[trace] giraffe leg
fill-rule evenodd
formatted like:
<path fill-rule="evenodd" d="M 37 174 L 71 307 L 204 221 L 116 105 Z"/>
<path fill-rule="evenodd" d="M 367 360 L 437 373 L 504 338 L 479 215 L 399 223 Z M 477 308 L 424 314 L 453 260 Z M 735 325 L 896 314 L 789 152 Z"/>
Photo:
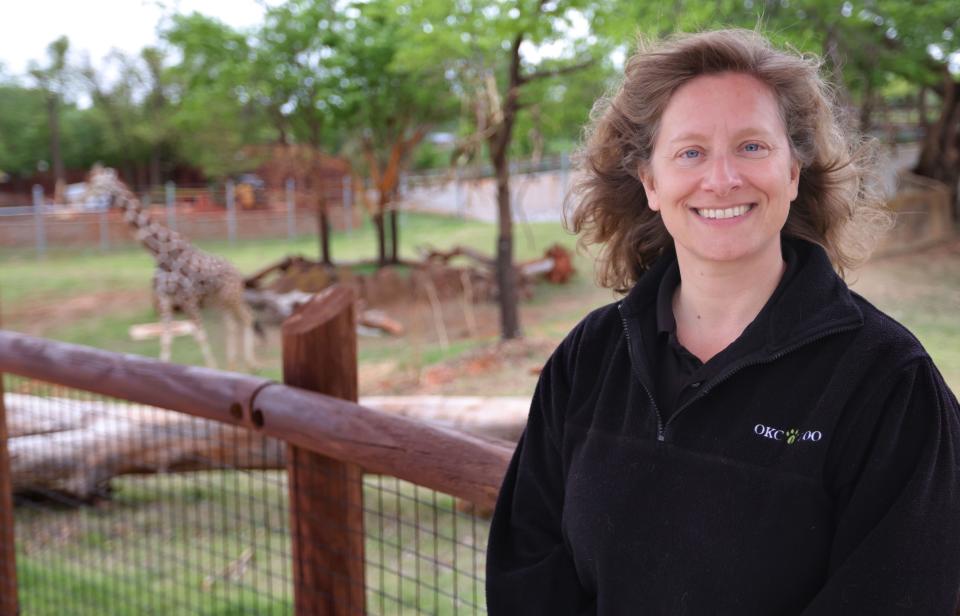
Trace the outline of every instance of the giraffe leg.
<path fill-rule="evenodd" d="M 255 370 L 260 368 L 255 356 L 253 333 L 254 318 L 246 304 L 238 304 L 234 310 L 234 314 L 239 326 L 244 361 L 251 370 Z"/>
<path fill-rule="evenodd" d="M 184 310 L 190 318 L 194 325 L 194 337 L 203 355 L 207 367 L 216 368 L 217 364 L 211 351 L 205 330 L 202 321 L 198 306 L 194 303 L 184 306 Z"/>
<path fill-rule="evenodd" d="M 226 345 L 227 367 L 228 370 L 234 370 L 236 367 L 237 341 L 236 339 L 239 333 L 237 320 L 231 312 L 227 311 L 223 316 L 225 328 Z"/>
<path fill-rule="evenodd" d="M 157 296 L 158 308 L 160 312 L 162 325 L 161 332 L 161 341 L 160 360 L 166 362 L 170 361 L 171 353 L 172 329 L 172 319 L 173 311 L 171 298 L 165 295 L 159 294 Z"/>

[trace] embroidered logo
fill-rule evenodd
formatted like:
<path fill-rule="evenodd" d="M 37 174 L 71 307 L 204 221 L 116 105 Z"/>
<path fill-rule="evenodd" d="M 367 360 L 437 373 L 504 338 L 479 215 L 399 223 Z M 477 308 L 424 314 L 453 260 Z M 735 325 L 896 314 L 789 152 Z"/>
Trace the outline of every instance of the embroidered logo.
<path fill-rule="evenodd" d="M 753 430 L 755 434 L 761 437 L 777 441 L 785 441 L 787 445 L 791 445 L 797 442 L 819 442 L 822 438 L 822 432 L 815 430 L 808 430 L 801 433 L 797 428 L 792 428 L 785 430 L 761 424 L 756 424 Z"/>

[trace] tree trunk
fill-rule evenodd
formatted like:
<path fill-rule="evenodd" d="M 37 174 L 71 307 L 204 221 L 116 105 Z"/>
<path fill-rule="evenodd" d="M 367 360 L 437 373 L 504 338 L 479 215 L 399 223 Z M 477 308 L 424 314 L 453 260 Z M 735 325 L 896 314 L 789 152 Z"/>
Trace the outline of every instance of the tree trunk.
<path fill-rule="evenodd" d="M 918 164 L 913 171 L 919 175 L 932 178 L 945 183 L 950 191 L 954 221 L 960 220 L 960 203 L 958 203 L 957 185 L 960 178 L 960 119 L 960 83 L 955 82 L 951 74 L 944 67 L 944 76 L 941 111 L 936 121 L 928 126 L 924 138 Z"/>
<path fill-rule="evenodd" d="M 382 204 L 378 204 L 378 211 L 373 217 L 373 221 L 377 232 L 378 254 L 378 264 L 381 268 L 387 264 L 387 256 L 385 243 L 386 239 L 384 214 Z"/>
<path fill-rule="evenodd" d="M 860 107 L 859 120 L 859 132 L 863 135 L 867 135 L 873 127 L 873 117 L 875 98 L 873 83 L 869 74 L 865 74 L 864 78 L 866 82 Z"/>
<path fill-rule="evenodd" d="M 155 144 L 151 149 L 150 168 L 150 186 L 158 186 L 162 184 L 161 169 L 161 163 L 160 146 Z"/>
<path fill-rule="evenodd" d="M 59 100 L 56 94 L 50 93 L 48 96 L 48 117 L 50 144 L 51 163 L 55 181 L 54 198 L 54 203 L 63 203 L 65 199 L 65 176 L 64 167 L 61 150 L 61 140 L 59 120 Z"/>
<path fill-rule="evenodd" d="M 52 398 L 6 393 L 7 422 L 0 425 L 0 431 L 9 426 L 9 440 L 5 441 L 10 450 L 12 463 L 10 473 L 0 476 L 0 484 L 6 479 L 11 491 L 53 491 L 84 501 L 106 493 L 111 478 L 122 475 L 214 469 L 282 469 L 285 465 L 285 447 L 278 441 L 252 434 L 248 430 L 157 408 L 123 403 Z M 529 406 L 529 398 L 507 397 L 384 396 L 359 399 L 361 405 L 390 414 L 399 415 L 461 431 L 515 442 L 522 431 Z"/>
<path fill-rule="evenodd" d="M 330 253 L 329 237 L 330 233 L 328 213 L 325 201 L 321 196 L 317 201 L 317 215 L 321 257 L 321 261 L 326 265 L 332 265 L 332 261 Z"/>
<path fill-rule="evenodd" d="M 926 99 L 927 95 L 927 86 L 922 86 L 917 97 L 918 126 L 922 135 L 926 135 L 927 130 L 929 127 Z"/>
<path fill-rule="evenodd" d="M 513 265 L 513 233 L 509 165 L 504 151 L 493 160 L 496 172 L 498 213 L 498 234 L 496 250 L 496 274 L 501 322 L 501 337 L 505 340 L 514 339 L 521 336 L 518 308 L 518 299 L 515 272 Z"/>
<path fill-rule="evenodd" d="M 519 91 L 523 84 L 520 72 L 520 49 L 523 39 L 523 34 L 518 34 L 513 43 L 508 88 L 501 111 L 502 119 L 488 142 L 491 160 L 496 173 L 498 213 L 498 236 L 496 250 L 496 273 L 501 321 L 501 337 L 505 340 L 519 338 L 522 334 L 519 318 L 517 284 L 513 262 L 513 231 L 508 152 L 516 117 L 519 110 Z"/>
<path fill-rule="evenodd" d="M 398 213 L 396 209 L 392 209 L 389 213 L 390 229 L 390 263 L 395 264 L 399 264 L 398 233 Z"/>
<path fill-rule="evenodd" d="M 283 463 L 282 445 L 272 439 L 252 435 L 245 429 L 146 406 L 107 402 L 38 397 L 9 393 L 5 395 L 10 432 L 11 474 L 14 491 L 53 491 L 86 500 L 103 493 L 110 479 L 118 475 L 225 468 L 281 468 Z"/>

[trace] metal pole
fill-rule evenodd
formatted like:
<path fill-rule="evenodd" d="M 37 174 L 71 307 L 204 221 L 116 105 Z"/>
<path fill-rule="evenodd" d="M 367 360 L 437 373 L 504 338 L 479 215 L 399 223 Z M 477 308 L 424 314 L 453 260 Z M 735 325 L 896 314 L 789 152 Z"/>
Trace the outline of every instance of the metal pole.
<path fill-rule="evenodd" d="M 174 181 L 167 181 L 165 184 L 165 188 L 167 223 L 168 227 L 172 230 L 176 230 L 176 187 Z"/>
<path fill-rule="evenodd" d="M 227 219 L 228 239 L 230 244 L 235 244 L 237 231 L 236 208 L 235 202 L 234 183 L 232 179 L 226 180 L 226 199 Z"/>
<path fill-rule="evenodd" d="M 46 253 L 46 238 L 43 209 L 44 205 L 44 195 L 42 186 L 38 185 L 34 185 L 32 190 L 33 198 L 35 229 L 35 239 L 36 249 L 39 257 L 44 257 Z"/>
<path fill-rule="evenodd" d="M 561 155 L 561 195 L 564 200 L 567 194 L 569 178 L 569 156 L 567 152 L 563 152 Z"/>
<path fill-rule="evenodd" d="M 352 199 L 352 178 L 348 175 L 342 177 L 342 203 L 346 221 L 346 228 L 347 232 L 352 232 L 353 228 Z"/>
<path fill-rule="evenodd" d="M 100 209 L 99 214 L 99 222 L 100 246 L 102 251 L 107 251 L 109 248 L 109 229 L 108 222 L 109 206 Z"/>
<path fill-rule="evenodd" d="M 455 169 L 455 207 L 457 216 L 464 218 L 465 214 L 464 209 L 465 209 L 463 200 L 462 179 L 462 174 L 461 169 L 458 165 Z"/>
<path fill-rule="evenodd" d="M 296 229 L 295 226 L 295 210 L 296 206 L 295 201 L 295 182 L 293 178 L 288 178 L 286 181 L 286 194 L 287 216 L 287 232 L 288 238 L 292 240 L 295 236 Z"/>

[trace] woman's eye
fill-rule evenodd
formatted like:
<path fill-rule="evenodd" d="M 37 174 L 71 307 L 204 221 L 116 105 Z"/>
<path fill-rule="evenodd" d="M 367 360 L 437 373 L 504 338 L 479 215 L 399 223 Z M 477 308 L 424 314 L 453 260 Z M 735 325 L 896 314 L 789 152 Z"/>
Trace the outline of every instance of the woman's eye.
<path fill-rule="evenodd" d="M 693 149 L 689 149 L 681 152 L 679 157 L 682 159 L 688 160 L 697 159 L 700 155 L 700 151 Z"/>
<path fill-rule="evenodd" d="M 743 152 L 750 154 L 762 154 L 767 152 L 767 148 L 763 144 L 755 142 L 747 142 L 743 147 Z"/>

